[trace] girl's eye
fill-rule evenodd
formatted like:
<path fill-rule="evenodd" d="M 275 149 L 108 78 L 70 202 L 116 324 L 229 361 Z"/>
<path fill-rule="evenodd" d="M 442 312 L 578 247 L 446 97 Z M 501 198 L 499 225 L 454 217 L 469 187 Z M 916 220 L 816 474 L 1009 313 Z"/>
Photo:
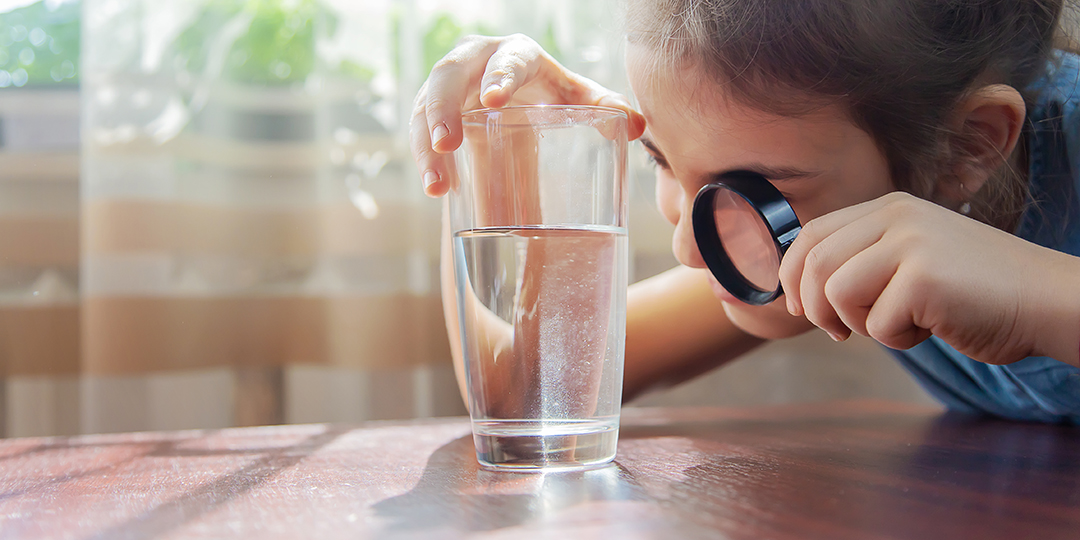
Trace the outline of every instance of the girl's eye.
<path fill-rule="evenodd" d="M 670 169 L 669 164 L 664 160 L 657 157 L 650 153 L 646 153 L 647 158 L 648 162 L 654 166 L 657 166 L 663 169 L 668 170 Z"/>

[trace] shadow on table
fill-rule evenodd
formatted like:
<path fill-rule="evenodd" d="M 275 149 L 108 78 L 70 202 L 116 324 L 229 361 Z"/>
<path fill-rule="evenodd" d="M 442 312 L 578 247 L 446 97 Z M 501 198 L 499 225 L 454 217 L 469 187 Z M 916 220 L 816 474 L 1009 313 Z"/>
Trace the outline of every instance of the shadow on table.
<path fill-rule="evenodd" d="M 464 436 L 441 447 L 432 454 L 417 485 L 407 493 L 381 501 L 373 506 L 377 516 L 386 520 L 385 531 L 408 535 L 414 532 L 418 537 L 438 531 L 488 531 L 524 525 L 540 525 L 559 514 L 564 522 L 566 514 L 595 502 L 634 501 L 645 499 L 634 477 L 617 463 L 593 470 L 549 473 L 529 473 L 497 472 L 481 469 L 477 463 L 472 437 Z"/>

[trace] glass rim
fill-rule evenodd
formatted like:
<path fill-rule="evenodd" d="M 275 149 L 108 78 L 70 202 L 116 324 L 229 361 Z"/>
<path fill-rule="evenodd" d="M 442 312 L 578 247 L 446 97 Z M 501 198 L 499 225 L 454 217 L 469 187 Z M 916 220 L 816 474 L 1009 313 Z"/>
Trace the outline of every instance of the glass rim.
<path fill-rule="evenodd" d="M 628 122 L 630 117 L 626 112 L 618 108 L 598 105 L 539 104 L 538 104 L 536 105 L 515 105 L 497 108 L 486 107 L 468 110 L 462 113 L 462 123 L 472 125 L 483 125 L 487 123 L 479 119 L 493 113 L 536 111 L 577 111 L 597 114 L 595 118 L 601 118 L 605 115 L 614 116 Z M 505 125 L 537 125 L 530 122 L 504 122 Z M 549 125 L 562 125 L 566 122 L 553 122 Z"/>

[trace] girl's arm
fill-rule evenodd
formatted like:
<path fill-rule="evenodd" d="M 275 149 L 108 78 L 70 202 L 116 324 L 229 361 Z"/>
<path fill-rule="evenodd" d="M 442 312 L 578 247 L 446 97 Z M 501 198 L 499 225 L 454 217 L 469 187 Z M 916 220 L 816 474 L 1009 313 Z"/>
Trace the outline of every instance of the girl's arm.
<path fill-rule="evenodd" d="M 632 285 L 628 290 L 626 348 L 624 384 L 624 400 L 629 400 L 650 389 L 677 384 L 724 364 L 751 350 L 766 341 L 743 332 L 731 323 L 721 303 L 712 293 L 706 270 L 681 266 Z"/>
<path fill-rule="evenodd" d="M 1080 257 L 1046 249 L 1043 253 L 1047 259 L 1047 279 L 1043 281 L 1043 296 L 1035 300 L 1032 316 L 1041 319 L 1035 326 L 1039 331 L 1035 348 L 1038 354 L 1051 357 L 1080 368 Z"/>

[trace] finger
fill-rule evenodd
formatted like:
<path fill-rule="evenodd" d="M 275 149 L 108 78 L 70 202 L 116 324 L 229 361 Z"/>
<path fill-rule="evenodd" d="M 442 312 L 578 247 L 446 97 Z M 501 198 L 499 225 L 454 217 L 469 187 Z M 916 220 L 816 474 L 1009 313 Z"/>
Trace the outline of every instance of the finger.
<path fill-rule="evenodd" d="M 462 139 L 461 117 L 463 108 L 471 92 L 475 91 L 474 81 L 481 79 L 487 60 L 498 48 L 498 41 L 493 38 L 471 37 L 466 39 L 437 63 L 433 68 L 425 84 L 426 93 L 423 105 L 431 146 L 438 153 L 450 153 L 457 149 Z"/>
<path fill-rule="evenodd" d="M 812 323 L 828 332 L 834 339 L 843 340 L 850 335 L 851 330 L 841 319 L 826 293 L 825 287 L 837 270 L 855 256 L 879 241 L 884 232 L 884 225 L 870 217 L 853 221 L 823 239 L 807 253 L 803 266 L 803 272 L 800 278 L 797 297 L 804 309 L 805 315 Z"/>
<path fill-rule="evenodd" d="M 635 140 L 642 135 L 646 126 L 646 121 L 643 115 L 632 107 L 628 99 L 624 96 L 609 90 L 589 79 L 575 74 L 570 74 L 577 80 L 577 84 L 581 85 L 582 93 L 579 98 L 583 104 L 611 107 L 621 110 L 628 115 L 627 134 L 629 140 Z"/>
<path fill-rule="evenodd" d="M 914 318 L 915 309 L 912 303 L 912 283 L 899 273 L 894 273 L 893 277 L 883 290 L 867 315 L 866 324 L 869 336 L 885 346 L 895 349 L 909 349 L 930 337 L 932 331 L 918 326 Z"/>
<path fill-rule="evenodd" d="M 825 283 L 824 294 L 844 325 L 860 335 L 869 336 L 867 321 L 870 311 L 883 291 L 895 274 L 899 264 L 899 260 L 894 249 L 879 241 L 856 254 L 838 268 Z"/>
<path fill-rule="evenodd" d="M 479 101 L 484 107 L 498 108 L 508 105 L 517 91 L 534 80 L 541 71 L 554 69 L 554 60 L 547 56 L 532 39 L 519 35 L 514 35 L 506 38 L 488 60 L 479 87 Z"/>
<path fill-rule="evenodd" d="M 412 153 L 422 181 L 425 193 L 432 197 L 439 197 L 445 194 L 449 189 L 450 165 L 449 155 L 441 154 L 434 151 L 431 146 L 430 134 L 427 128 L 425 112 L 423 108 L 419 108 L 414 111 L 412 120 L 410 124 L 410 141 Z"/>
<path fill-rule="evenodd" d="M 883 197 L 837 210 L 812 220 L 803 225 L 797 237 L 786 252 L 781 262 L 779 276 L 784 291 L 789 312 L 793 315 L 805 314 L 800 287 L 806 261 L 809 254 L 818 244 L 841 228 L 876 211 L 886 203 Z"/>

